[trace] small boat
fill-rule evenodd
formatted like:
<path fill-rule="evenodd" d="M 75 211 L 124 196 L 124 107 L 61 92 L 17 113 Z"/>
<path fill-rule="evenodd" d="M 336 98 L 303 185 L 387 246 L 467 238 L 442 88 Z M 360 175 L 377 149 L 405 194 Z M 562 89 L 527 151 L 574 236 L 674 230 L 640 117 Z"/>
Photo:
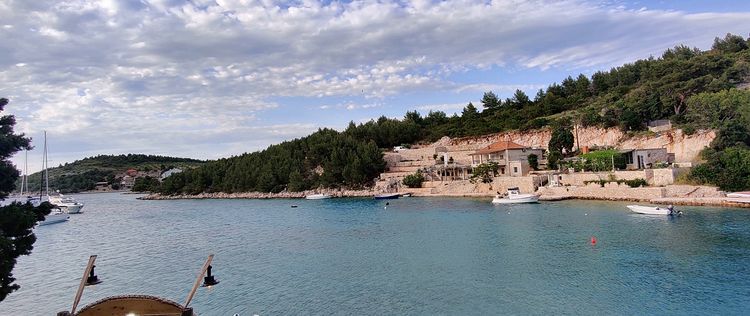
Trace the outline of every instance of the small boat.
<path fill-rule="evenodd" d="M 389 193 L 387 194 L 382 194 L 376 195 L 375 194 L 374 199 L 397 199 L 402 195 L 398 193 Z"/>
<path fill-rule="evenodd" d="M 538 203 L 539 196 L 532 194 L 521 194 L 517 186 L 516 187 L 508 188 L 507 193 L 504 195 L 499 194 L 495 196 L 492 201 L 493 204 L 507 204 L 530 203 Z"/>
<path fill-rule="evenodd" d="M 70 214 L 76 214 L 80 213 L 82 208 L 84 204 L 77 201 L 71 197 L 65 196 L 62 194 L 58 193 L 58 195 L 49 196 L 48 198 L 49 202 L 57 206 L 66 211 Z"/>
<path fill-rule="evenodd" d="M 727 193 L 727 197 L 734 198 L 750 198 L 750 191 L 744 191 L 742 192 Z"/>
<path fill-rule="evenodd" d="M 639 214 L 652 215 L 661 215 L 678 216 L 682 214 L 682 211 L 675 211 L 672 205 L 665 208 L 663 207 L 658 207 L 635 205 L 628 205 L 627 208 L 634 212 Z"/>
<path fill-rule="evenodd" d="M 305 199 L 312 200 L 328 199 L 331 198 L 331 195 L 325 194 L 313 194 L 305 196 Z"/>
<path fill-rule="evenodd" d="M 47 225 L 64 222 L 68 220 L 69 220 L 69 214 L 59 208 L 53 208 L 49 214 L 45 216 L 45 220 L 40 222 L 39 223 L 40 226 Z"/>
<path fill-rule="evenodd" d="M 412 193 L 405 193 L 400 195 L 402 196 L 400 197 L 411 197 L 412 195 Z"/>

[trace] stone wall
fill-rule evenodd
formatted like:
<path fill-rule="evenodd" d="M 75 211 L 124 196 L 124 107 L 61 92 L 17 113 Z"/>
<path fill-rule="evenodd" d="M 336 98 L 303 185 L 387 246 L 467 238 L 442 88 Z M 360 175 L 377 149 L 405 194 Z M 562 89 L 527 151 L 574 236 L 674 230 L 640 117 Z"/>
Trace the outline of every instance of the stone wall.
<path fill-rule="evenodd" d="M 450 181 L 442 182 L 435 181 L 425 185 L 432 187 L 431 193 L 435 195 L 452 196 L 492 196 L 499 192 L 506 192 L 509 187 L 518 187 L 522 193 L 531 193 L 535 192 L 538 185 L 543 177 L 539 176 L 527 176 L 523 177 L 494 177 L 492 183 L 473 183 L 469 180 Z"/>
<path fill-rule="evenodd" d="M 666 197 L 687 198 L 701 198 L 710 197 L 712 198 L 725 197 L 725 192 L 721 191 L 716 187 L 706 186 L 680 185 L 670 185 L 666 187 Z"/>
<path fill-rule="evenodd" d="M 550 196 L 570 198 L 610 200 L 630 200 L 647 201 L 652 199 L 665 197 L 666 193 L 666 188 L 662 187 L 652 187 L 632 188 L 624 184 L 619 185 L 616 183 L 607 183 L 603 187 L 595 183 L 582 186 L 548 187 L 541 187 L 538 192 L 544 196 Z"/>
<path fill-rule="evenodd" d="M 608 172 L 580 172 L 564 174 L 560 174 L 560 183 L 564 185 L 570 185 L 581 186 L 585 185 L 585 181 L 589 181 L 610 180 L 611 176 L 614 175 L 615 180 L 626 180 L 643 179 L 647 181 L 650 186 L 664 186 L 674 184 L 675 180 L 677 176 L 689 170 L 689 168 L 662 168 L 660 169 L 654 169 L 636 170 Z"/>

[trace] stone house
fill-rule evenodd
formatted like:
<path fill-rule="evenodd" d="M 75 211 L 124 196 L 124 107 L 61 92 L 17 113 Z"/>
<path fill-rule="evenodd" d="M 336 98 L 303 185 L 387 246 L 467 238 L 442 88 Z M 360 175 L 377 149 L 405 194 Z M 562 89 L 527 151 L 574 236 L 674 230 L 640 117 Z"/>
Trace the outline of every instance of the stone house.
<path fill-rule="evenodd" d="M 649 148 L 647 149 L 624 149 L 619 151 L 627 158 L 626 169 L 630 170 L 647 169 L 655 168 L 657 163 L 665 163 L 670 164 L 675 161 L 675 155 L 667 152 L 666 148 Z"/>
<path fill-rule="evenodd" d="M 501 176 L 526 176 L 531 169 L 528 162 L 528 156 L 532 154 L 536 155 L 541 165 L 544 149 L 527 147 L 510 141 L 499 141 L 476 151 L 470 154 L 473 168 L 482 163 L 494 162 L 498 163 L 499 167 L 498 171 Z"/>

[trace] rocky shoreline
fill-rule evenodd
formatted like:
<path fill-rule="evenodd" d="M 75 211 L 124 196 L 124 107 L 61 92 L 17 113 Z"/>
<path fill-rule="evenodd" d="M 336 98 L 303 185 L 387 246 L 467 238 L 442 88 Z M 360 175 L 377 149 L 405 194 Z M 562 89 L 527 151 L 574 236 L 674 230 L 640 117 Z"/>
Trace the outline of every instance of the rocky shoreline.
<path fill-rule="evenodd" d="M 750 208 L 750 201 L 746 201 L 723 197 L 666 197 L 656 198 L 645 196 L 633 189 L 634 196 L 625 195 L 615 196 L 610 195 L 594 196 L 552 195 L 541 192 L 540 201 L 579 200 L 629 201 L 661 205 L 671 204 L 676 205 L 725 207 Z M 143 200 L 168 200 L 191 199 L 288 199 L 303 198 L 307 195 L 314 194 L 328 194 L 335 198 L 348 197 L 371 197 L 382 192 L 374 190 L 314 190 L 298 192 L 281 192 L 277 193 L 259 192 L 225 193 L 221 192 L 211 193 L 202 193 L 195 195 L 169 195 L 151 194 L 137 198 Z M 471 194 L 446 194 L 442 193 L 438 194 L 413 192 L 413 196 L 426 197 L 449 197 L 460 198 L 464 197 L 475 198 L 492 198 L 492 194 L 475 193 Z"/>
<path fill-rule="evenodd" d="M 202 193 L 194 195 L 180 194 L 182 195 L 171 195 L 151 194 L 137 198 L 143 200 L 167 200 L 190 199 L 268 199 L 303 198 L 308 195 L 315 194 L 327 194 L 333 197 L 371 197 L 379 193 L 373 190 L 340 190 L 333 189 L 329 190 L 313 190 L 297 192 L 281 192 L 277 193 L 265 192 L 248 192 L 226 193 L 222 192 L 206 193 Z"/>

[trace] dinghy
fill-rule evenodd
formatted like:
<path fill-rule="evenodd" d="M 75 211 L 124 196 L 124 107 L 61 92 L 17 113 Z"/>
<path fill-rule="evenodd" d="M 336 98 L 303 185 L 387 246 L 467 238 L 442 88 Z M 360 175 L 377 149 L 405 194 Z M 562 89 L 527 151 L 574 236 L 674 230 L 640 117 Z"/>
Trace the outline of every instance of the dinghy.
<path fill-rule="evenodd" d="M 682 214 L 682 211 L 675 211 L 672 205 L 665 208 L 663 207 L 658 207 L 635 205 L 628 205 L 627 208 L 634 212 L 639 214 L 652 215 L 661 215 L 678 216 Z"/>

